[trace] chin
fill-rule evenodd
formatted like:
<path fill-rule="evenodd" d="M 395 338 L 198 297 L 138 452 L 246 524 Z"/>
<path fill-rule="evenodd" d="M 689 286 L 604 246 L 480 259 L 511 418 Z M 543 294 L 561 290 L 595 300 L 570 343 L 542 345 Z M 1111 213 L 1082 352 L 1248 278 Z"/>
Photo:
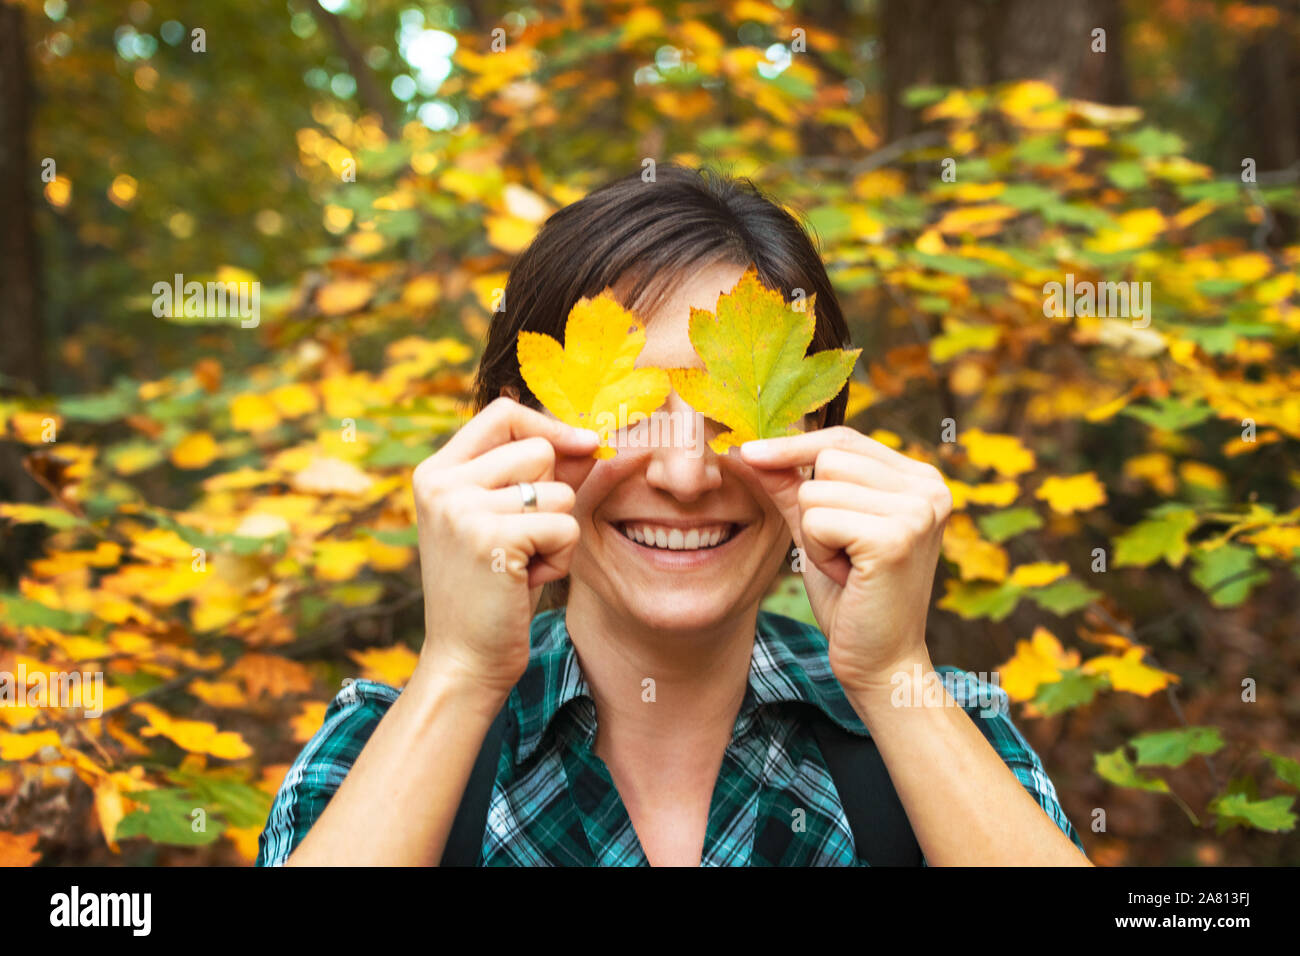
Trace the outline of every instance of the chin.
<path fill-rule="evenodd" d="M 741 595 L 728 595 L 715 589 L 673 588 L 624 595 L 624 602 L 628 614 L 643 627 L 668 634 L 675 632 L 690 632 L 714 628 L 734 613 Z"/>

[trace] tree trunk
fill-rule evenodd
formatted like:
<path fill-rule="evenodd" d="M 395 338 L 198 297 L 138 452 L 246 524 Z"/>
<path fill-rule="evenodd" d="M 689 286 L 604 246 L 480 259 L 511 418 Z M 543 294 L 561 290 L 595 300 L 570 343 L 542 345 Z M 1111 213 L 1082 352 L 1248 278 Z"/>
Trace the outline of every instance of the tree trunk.
<path fill-rule="evenodd" d="M 1054 84 L 1063 95 L 1110 103 L 1125 102 L 1128 96 L 1122 37 L 1123 17 L 1120 0 L 992 0 L 983 3 L 972 0 L 883 0 L 881 30 L 884 46 L 887 135 L 894 140 L 914 131 L 916 115 L 902 104 L 901 97 L 909 87 L 935 85 L 980 86 L 1022 79 L 1040 79 Z M 1105 52 L 1093 52 L 1093 30 L 1104 29 Z"/>
<path fill-rule="evenodd" d="M 38 171 L 29 154 L 32 90 L 26 54 L 26 35 L 23 8 L 0 3 L 0 291 L 0 383 L 0 392 L 15 391 L 34 395 L 46 386 L 38 279 L 40 273 L 32 205 L 34 183 L 39 182 Z"/>

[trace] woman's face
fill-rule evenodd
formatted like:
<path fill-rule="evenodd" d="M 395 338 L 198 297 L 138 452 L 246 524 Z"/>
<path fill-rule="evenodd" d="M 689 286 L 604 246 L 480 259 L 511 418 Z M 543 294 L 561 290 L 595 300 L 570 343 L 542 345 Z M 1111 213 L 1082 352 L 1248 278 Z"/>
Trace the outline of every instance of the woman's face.
<path fill-rule="evenodd" d="M 617 456 L 597 463 L 577 493 L 575 512 L 582 534 L 570 568 L 571 587 L 587 589 L 614 614 L 626 616 L 645 627 L 669 631 L 708 628 L 759 603 L 785 555 L 791 533 L 748 467 L 736 455 L 718 456 L 706 446 L 724 427 L 697 414 L 674 391 L 653 418 L 616 435 Z M 681 281 L 656 313 L 646 316 L 646 343 L 637 367 L 704 367 L 688 338 L 690 307 L 714 311 L 719 294 L 730 291 L 745 271 L 741 266 L 720 263 Z"/>

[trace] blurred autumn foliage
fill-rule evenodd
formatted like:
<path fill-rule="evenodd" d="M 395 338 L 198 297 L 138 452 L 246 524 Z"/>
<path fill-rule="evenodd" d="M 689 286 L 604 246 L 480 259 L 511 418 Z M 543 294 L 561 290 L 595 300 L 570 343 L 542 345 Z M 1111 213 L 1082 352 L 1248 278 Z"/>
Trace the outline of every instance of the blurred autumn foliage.
<path fill-rule="evenodd" d="M 1214 2 L 1084 3 L 1112 26 L 1099 52 L 1089 18 L 1063 17 L 1036 62 L 1028 49 L 982 76 L 932 48 L 899 62 L 916 11 L 954 3 L 648 3 L 460 4 L 297 0 L 248 12 L 194 2 L 169 7 L 27 0 L 0 7 L 23 30 L 34 115 L 25 143 L 41 323 L 25 360 L 4 369 L 0 438 L 12 458 L 0 511 L 8 565 L 0 601 L 0 672 L 103 672 L 103 712 L 0 706 L 0 863 L 186 863 L 251 861 L 272 794 L 345 677 L 404 682 L 423 638 L 409 472 L 461 423 L 475 358 L 511 262 L 551 212 L 611 177 L 674 159 L 749 176 L 804 219 L 816 236 L 863 353 L 850 386 L 850 424 L 943 469 L 956 497 L 930 617 L 933 659 L 998 675 L 1096 862 L 1108 864 L 1300 863 L 1294 800 L 1300 781 L 1300 601 L 1300 244 L 1294 121 L 1256 149 L 1229 92 L 1282 75 L 1295 102 L 1300 26 L 1283 5 Z M 262 283 L 260 321 L 153 313 L 154 285 L 174 278 Z M 1051 284 L 1150 283 L 1146 321 L 1093 306 L 1047 309 Z M 1250 79 L 1242 64 L 1279 45 L 1292 70 Z M 775 589 L 770 609 L 808 614 L 794 577 Z M 1074 73 L 1056 75 L 1055 47 L 1087 51 Z M 1199 112 L 1185 107 L 1186 87 L 1209 90 Z"/>

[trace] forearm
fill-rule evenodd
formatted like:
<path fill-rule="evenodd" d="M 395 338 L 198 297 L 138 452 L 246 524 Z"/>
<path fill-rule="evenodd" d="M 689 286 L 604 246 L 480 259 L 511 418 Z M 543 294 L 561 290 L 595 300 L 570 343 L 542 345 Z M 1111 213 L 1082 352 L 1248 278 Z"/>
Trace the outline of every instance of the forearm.
<path fill-rule="evenodd" d="M 417 671 L 377 726 L 332 799 L 285 865 L 436 865 L 440 860 L 475 759 L 494 717 L 505 699 L 448 672 Z"/>
<path fill-rule="evenodd" d="M 933 865 L 997 866 L 1010 865 L 1090 865 L 1086 858 L 1025 789 L 971 719 L 943 689 L 941 706 L 931 694 L 929 705 L 893 706 L 894 685 L 886 683 L 867 688 L 845 688 L 852 704 L 873 735 L 927 862 Z M 923 686 L 914 686 L 911 701 L 927 701 Z M 921 673 L 934 673 L 927 661 Z"/>

